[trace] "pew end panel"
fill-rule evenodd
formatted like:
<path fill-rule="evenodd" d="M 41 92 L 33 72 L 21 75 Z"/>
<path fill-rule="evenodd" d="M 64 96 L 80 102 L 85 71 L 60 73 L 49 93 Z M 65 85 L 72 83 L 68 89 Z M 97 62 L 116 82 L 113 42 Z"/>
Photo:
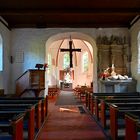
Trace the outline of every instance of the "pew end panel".
<path fill-rule="evenodd" d="M 138 123 L 139 119 L 137 116 L 130 114 L 125 114 L 125 120 L 126 124 L 125 129 L 125 140 L 133 140 L 131 139 L 135 140 L 138 140 L 138 137 L 137 124 Z M 139 126 L 138 127 L 140 128 L 140 124 L 138 124 Z"/>
<path fill-rule="evenodd" d="M 12 135 L 12 140 L 23 140 L 23 119 L 25 115 L 25 112 L 21 113 L 10 112 L 6 111 L 0 111 L 0 118 L 1 116 L 0 121 L 0 129 L 8 129 L 8 131 L 6 131 Z M 5 120 L 5 123 L 3 123 L 3 119 L 1 119 L 5 116 L 7 116 L 7 123 Z M 6 118 L 4 119 L 6 120 Z"/>
<path fill-rule="evenodd" d="M 118 140 L 118 125 L 117 121 L 118 115 L 118 110 L 117 106 L 113 105 L 110 105 L 109 109 L 110 107 L 110 133 L 112 140 Z"/>
<path fill-rule="evenodd" d="M 104 101 L 105 100 L 101 100 L 101 114 L 100 112 L 101 116 L 100 117 L 101 121 L 100 119 L 102 127 L 105 128 L 106 126 L 106 114 L 105 116 L 106 112 L 106 105 Z"/>

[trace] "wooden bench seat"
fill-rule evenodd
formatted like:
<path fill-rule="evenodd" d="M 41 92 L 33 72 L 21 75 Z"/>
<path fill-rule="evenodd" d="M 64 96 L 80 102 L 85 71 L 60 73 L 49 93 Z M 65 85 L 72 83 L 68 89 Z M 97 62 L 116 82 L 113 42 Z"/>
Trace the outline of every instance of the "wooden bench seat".
<path fill-rule="evenodd" d="M 125 116 L 125 121 L 126 125 L 124 126 L 126 126 L 125 129 L 125 140 L 133 140 L 131 139 L 135 140 L 139 140 L 140 138 L 140 111 L 136 111 L 138 112 L 128 113 L 126 113 Z"/>
<path fill-rule="evenodd" d="M 93 114 L 95 114 L 97 120 L 100 120 L 103 127 L 106 128 L 107 124 L 109 125 L 110 129 L 111 138 L 114 140 L 119 140 L 117 139 L 123 138 L 124 140 L 125 134 L 125 121 L 124 117 L 127 112 L 133 113 L 140 111 L 140 97 L 139 93 L 135 92 L 133 93 L 112 93 L 95 93 L 95 96 L 94 93 L 92 93 L 88 94 L 91 96 L 88 98 L 87 104 L 89 109 L 92 110 Z M 115 114 L 112 110 L 110 106 L 114 106 L 116 105 L 117 107 L 117 113 Z"/>
<path fill-rule="evenodd" d="M 57 87 L 49 87 L 48 90 L 48 96 L 52 98 L 55 96 L 58 96 L 60 92 L 60 89 Z"/>
<path fill-rule="evenodd" d="M 133 102 L 140 102 L 140 97 L 139 96 L 136 98 L 131 98 L 131 96 L 128 96 L 128 99 L 127 97 L 123 98 L 118 96 L 119 97 L 111 99 L 107 99 L 105 100 L 104 98 L 105 102 L 114 103 L 121 103 L 124 102 L 122 103 Z M 101 100 L 102 102 L 103 100 L 104 99 L 96 98 L 94 100 L 94 105 L 91 107 L 95 109 L 93 109 L 94 111 L 94 113 L 98 121 L 99 117 L 99 112 L 101 104 Z"/>
<path fill-rule="evenodd" d="M 133 107 L 131 110 L 131 107 L 129 107 L 126 109 L 127 108 L 122 108 L 118 106 L 114 105 L 110 105 L 110 133 L 112 140 L 117 140 L 119 139 L 119 135 L 118 130 L 119 130 L 119 126 L 118 122 L 119 120 L 124 121 L 125 117 L 125 113 L 131 112 L 129 113 L 131 113 L 140 111 L 140 106 L 135 109 Z M 125 124 L 124 126 L 124 132 L 125 130 Z"/>
<path fill-rule="evenodd" d="M 102 125 L 103 128 L 106 128 L 107 127 L 106 123 L 110 116 L 109 115 L 109 105 L 113 103 L 107 102 L 103 100 L 102 99 L 101 104 L 100 109 L 101 107 L 100 112 L 100 121 Z M 140 103 L 140 102 L 137 102 L 133 103 L 135 102 L 131 102 L 123 103 L 124 102 L 119 103 L 115 102 L 117 103 L 114 102 L 113 104 L 114 104 L 122 108 L 123 109 L 130 107 L 131 107 L 132 110 L 134 108 L 135 110 L 138 106 L 139 109 Z M 99 115 L 96 116 L 99 117 Z M 98 112 L 99 114 L 99 111 Z M 99 118 L 98 119 L 99 121 Z"/>
<path fill-rule="evenodd" d="M 87 104 L 87 95 L 89 92 L 93 92 L 93 87 L 81 86 L 77 87 L 75 87 L 74 92 L 75 94 L 82 102 Z"/>
<path fill-rule="evenodd" d="M 27 124 L 28 128 L 26 128 L 28 132 L 28 138 L 29 140 L 33 140 L 35 135 L 35 122 L 34 124 L 35 120 L 35 105 L 23 104 L 0 104 L 0 111 L 3 112 L 1 111 L 6 111 L 12 114 L 12 113 L 16 114 L 17 112 L 20 113 L 25 113 L 24 119 L 24 123 L 26 118 L 27 121 Z M 4 120 L 6 116 L 3 115 L 4 118 L 2 119 Z"/>
<path fill-rule="evenodd" d="M 12 100 L 8 98 L 7 100 L 7 98 L 3 100 L 0 100 L 0 104 L 10 104 L 8 103 L 13 104 L 26 104 L 24 103 L 28 104 L 26 103 L 31 104 L 36 104 L 35 108 L 36 106 L 35 112 L 36 110 L 36 116 L 37 120 L 36 118 L 37 129 L 39 129 L 41 126 L 41 122 L 43 122 L 45 118 L 46 110 L 45 112 L 46 108 L 44 102 L 42 104 L 42 100 L 34 100 L 36 99 L 32 100 L 28 100 L 30 99 L 26 100 L 25 99 L 23 100 L 19 99 L 18 101 L 18 99 L 14 99 Z"/>
<path fill-rule="evenodd" d="M 25 112 L 24 121 L 24 122 L 23 126 L 27 126 L 25 127 L 28 128 L 28 140 L 34 140 L 35 136 L 35 127 L 37 131 L 38 130 L 39 130 L 41 126 L 41 121 L 44 122 L 44 119 L 47 114 L 47 110 L 48 102 L 46 98 L 45 99 L 41 97 L 35 98 L 31 97 L 27 98 L 18 98 L 20 97 L 8 98 L 3 97 L 1 98 L 0 99 L 0 112 L 5 111 L 3 112 L 7 111 L 7 112 L 16 114 L 18 111 L 18 113 L 22 113 Z M 7 127 L 9 126 L 3 123 L 3 127 Z M 3 122 L 5 116 L 3 114 Z M 11 136 L 7 137 L 10 138 L 10 137 Z M 37 123 L 34 123 L 35 122 Z M 1 126 L 2 128 L 2 125 Z"/>
<path fill-rule="evenodd" d="M 7 133 L 11 134 L 11 136 L 7 136 L 9 139 L 10 140 L 23 140 L 23 119 L 25 115 L 25 112 L 16 112 L 16 113 L 12 111 L 11 112 L 9 111 L 0 111 L 0 128 L 1 132 L 3 129 L 5 130 L 7 129 L 8 130 Z M 1 133 L 0 132 L 0 137 L 2 140 L 6 137 L 4 135 L 3 137 Z M 4 119 L 4 124 L 3 122 Z M 20 128 L 20 132 L 19 130 Z"/>
<path fill-rule="evenodd" d="M 0 100 L 0 104 L 17 104 L 15 105 L 21 104 L 25 104 L 26 103 L 34 105 L 35 103 L 35 110 L 36 114 L 35 112 L 36 116 L 36 127 L 38 130 L 41 126 L 41 117 L 43 117 L 44 120 L 44 116 L 41 116 L 42 115 L 41 110 L 42 112 L 41 105 L 41 101 L 39 100 L 40 101 L 36 100 L 32 100 L 34 101 L 30 100 L 25 101 L 23 100 Z"/>
<path fill-rule="evenodd" d="M 86 99 L 86 106 L 89 110 L 91 113 L 92 114 L 96 113 L 95 112 L 94 107 L 95 109 L 94 100 L 99 98 L 100 99 L 106 99 L 121 98 L 119 97 L 126 98 L 124 97 L 135 98 L 140 97 L 140 93 L 138 92 L 123 93 L 96 93 L 88 92 Z"/>
<path fill-rule="evenodd" d="M 21 100 L 19 101 L 23 100 L 23 103 L 25 100 L 27 104 L 27 101 L 37 101 L 41 100 L 41 105 L 42 103 L 41 107 L 42 105 L 42 116 L 44 113 L 44 116 L 47 116 L 48 104 L 48 97 L 46 94 L 46 97 L 11 97 L 13 98 L 0 97 L 0 100 Z"/>
<path fill-rule="evenodd" d="M 133 95 L 131 96 L 136 95 L 140 95 L 140 93 L 138 92 L 121 92 L 117 93 L 111 92 L 113 93 L 93 93 L 93 96 L 118 96 L 116 95 L 123 96 L 130 96 Z"/>

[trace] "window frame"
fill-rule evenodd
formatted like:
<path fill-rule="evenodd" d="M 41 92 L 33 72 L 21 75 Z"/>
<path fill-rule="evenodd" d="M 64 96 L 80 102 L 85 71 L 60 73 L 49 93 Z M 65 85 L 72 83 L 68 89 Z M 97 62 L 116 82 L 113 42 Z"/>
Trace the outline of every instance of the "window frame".
<path fill-rule="evenodd" d="M 50 53 L 49 52 L 47 58 L 48 67 L 47 71 L 49 75 L 51 72 L 52 61 L 52 57 Z M 49 63 L 50 63 L 50 64 L 49 65 Z"/>
<path fill-rule="evenodd" d="M 63 58 L 63 69 L 69 68 L 70 64 L 70 58 L 69 53 L 64 53 Z M 69 57 L 67 58 L 69 62 L 68 65 L 65 66 L 65 56 Z"/>
<path fill-rule="evenodd" d="M 82 57 L 82 72 L 84 73 L 88 72 L 89 66 L 89 56 L 88 51 L 84 51 L 86 52 L 83 52 Z M 85 66 L 85 61 L 84 63 L 85 60 L 83 59 L 87 59 L 86 62 L 87 60 L 86 69 Z"/>

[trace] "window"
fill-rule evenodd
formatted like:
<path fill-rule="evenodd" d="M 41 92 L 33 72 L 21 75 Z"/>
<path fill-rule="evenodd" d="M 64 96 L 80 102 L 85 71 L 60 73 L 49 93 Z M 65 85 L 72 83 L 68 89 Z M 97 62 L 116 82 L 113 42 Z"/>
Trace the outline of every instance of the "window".
<path fill-rule="evenodd" d="M 51 70 L 52 61 L 51 56 L 51 55 L 52 54 L 48 54 L 48 70 L 47 70 L 49 74 Z"/>
<path fill-rule="evenodd" d="M 140 75 L 140 32 L 139 32 L 138 36 L 137 40 L 138 38 L 137 44 L 138 42 L 138 72 Z"/>
<path fill-rule="evenodd" d="M 65 69 L 69 67 L 70 63 L 70 58 L 68 53 L 66 53 L 64 54 L 63 63 L 63 68 Z"/>
<path fill-rule="evenodd" d="M 82 68 L 83 66 L 82 70 L 83 68 L 83 72 L 87 72 L 88 70 L 88 52 L 84 52 L 83 54 L 82 61 Z"/>
<path fill-rule="evenodd" d="M 2 38 L 0 34 L 0 71 L 4 70 L 3 69 L 3 49 Z"/>

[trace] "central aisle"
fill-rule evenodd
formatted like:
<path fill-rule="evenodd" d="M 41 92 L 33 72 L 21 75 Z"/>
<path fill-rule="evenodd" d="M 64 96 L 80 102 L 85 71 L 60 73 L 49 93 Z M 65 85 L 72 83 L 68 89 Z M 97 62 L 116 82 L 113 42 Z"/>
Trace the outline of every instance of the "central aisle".
<path fill-rule="evenodd" d="M 56 105 L 60 106 L 71 105 L 75 105 L 73 106 L 80 105 L 81 104 L 80 100 L 76 99 L 76 97 L 74 96 L 72 91 L 61 91 L 61 92 L 57 100 L 56 101 Z"/>
<path fill-rule="evenodd" d="M 66 105 L 68 104 L 61 106 L 60 103 L 57 107 L 55 104 L 56 99 L 50 99 L 49 102 L 49 108 L 48 106 L 49 112 L 48 117 L 37 139 L 38 140 L 105 140 L 107 139 L 101 129 L 89 114 L 85 111 L 85 113 L 81 113 L 80 109 L 79 111 L 79 106 L 74 104 L 75 105 Z M 68 98 L 64 98 L 64 96 L 66 96 L 67 93 L 63 93 L 65 95 L 61 98 L 62 99 L 67 101 L 64 102 L 67 102 Z"/>

